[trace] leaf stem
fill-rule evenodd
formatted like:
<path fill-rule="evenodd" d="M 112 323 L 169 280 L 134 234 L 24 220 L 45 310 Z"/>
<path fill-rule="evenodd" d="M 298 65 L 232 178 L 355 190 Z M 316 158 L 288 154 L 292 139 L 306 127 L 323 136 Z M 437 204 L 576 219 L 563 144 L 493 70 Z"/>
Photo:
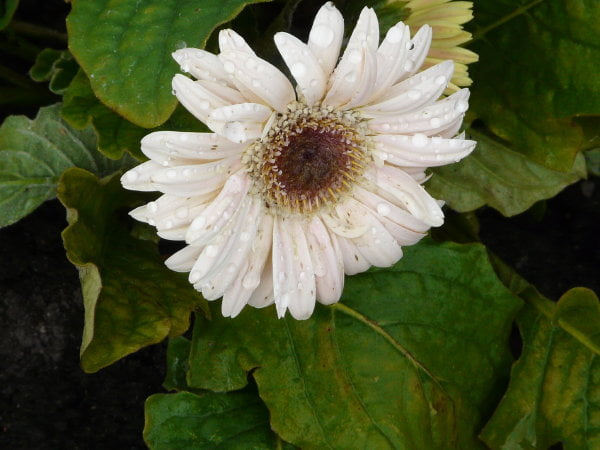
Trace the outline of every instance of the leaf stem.
<path fill-rule="evenodd" d="M 8 28 L 19 34 L 37 38 L 50 39 L 66 44 L 68 41 L 67 34 L 50 28 L 21 21 L 13 20 Z"/>
<path fill-rule="evenodd" d="M 532 2 L 526 5 L 521 6 L 511 13 L 503 17 L 489 25 L 478 30 L 473 33 L 473 38 L 468 42 L 469 44 L 482 38 L 489 32 L 494 29 L 515 18 L 523 14 L 528 10 L 533 7 L 542 2 L 544 0 L 533 0 Z"/>
<path fill-rule="evenodd" d="M 0 65 L 0 78 L 5 80 L 14 85 L 26 88 L 32 88 L 37 89 L 38 85 L 34 84 L 30 79 L 11 69 L 5 66 Z"/>

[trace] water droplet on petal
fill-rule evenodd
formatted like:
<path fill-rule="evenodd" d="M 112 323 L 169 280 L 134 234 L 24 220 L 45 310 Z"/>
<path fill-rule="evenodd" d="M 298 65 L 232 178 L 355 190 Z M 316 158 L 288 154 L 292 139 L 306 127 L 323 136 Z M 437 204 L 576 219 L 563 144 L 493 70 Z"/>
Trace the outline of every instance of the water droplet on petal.
<path fill-rule="evenodd" d="M 349 83 L 353 83 L 356 81 L 357 77 L 357 73 L 353 71 L 345 75 L 344 79 Z"/>
<path fill-rule="evenodd" d="M 149 202 L 147 205 L 147 206 L 150 211 L 150 212 L 155 213 L 158 211 L 158 206 L 156 202 Z"/>
<path fill-rule="evenodd" d="M 418 133 L 413 136 L 411 140 L 413 145 L 419 148 L 424 147 L 428 144 L 428 139 L 426 135 L 419 133 Z"/>
<path fill-rule="evenodd" d="M 311 29 L 309 40 L 318 46 L 323 48 L 329 46 L 333 41 L 334 37 L 334 33 L 332 29 L 324 25 L 317 25 Z"/>
<path fill-rule="evenodd" d="M 179 219 L 184 219 L 188 216 L 189 212 L 189 209 L 186 207 L 182 206 L 182 207 L 177 208 L 175 212 L 176 217 L 181 218 Z"/>
<path fill-rule="evenodd" d="M 392 26 L 394 27 L 390 28 L 386 36 L 387 41 L 393 44 L 400 42 L 403 36 L 403 34 L 401 28 L 397 26 Z"/>
<path fill-rule="evenodd" d="M 463 112 L 465 112 L 468 108 L 468 104 L 467 102 L 463 100 L 460 100 L 456 102 L 455 106 L 455 110 L 462 113 Z"/>
<path fill-rule="evenodd" d="M 441 120 L 438 118 L 432 118 L 430 121 L 431 126 L 434 127 L 439 127 L 441 123 Z"/>
<path fill-rule="evenodd" d="M 215 245 L 209 245 L 205 248 L 206 254 L 207 256 L 212 258 L 218 254 L 218 247 Z"/>
<path fill-rule="evenodd" d="M 439 85 L 442 85 L 446 83 L 447 81 L 446 77 L 444 76 L 439 76 L 435 78 L 435 83 Z"/>
<path fill-rule="evenodd" d="M 226 61 L 223 65 L 225 71 L 228 73 L 232 74 L 235 70 L 235 64 L 230 61 Z"/>
<path fill-rule="evenodd" d="M 376 208 L 379 215 L 383 216 L 387 216 L 391 211 L 391 210 L 390 206 L 386 203 L 382 203 L 384 202 L 380 203 L 379 203 Z"/>
<path fill-rule="evenodd" d="M 177 171 L 174 169 L 168 169 L 166 173 L 167 178 L 171 179 L 175 179 L 177 176 Z"/>
<path fill-rule="evenodd" d="M 240 241 L 245 242 L 249 241 L 250 237 L 250 233 L 249 233 L 245 231 L 240 234 Z"/>
<path fill-rule="evenodd" d="M 203 228 L 206 223 L 206 218 L 203 216 L 201 216 L 194 220 L 194 221 L 191 226 L 194 229 L 199 229 Z"/>
<path fill-rule="evenodd" d="M 242 283 L 242 284 L 245 289 L 252 290 L 256 289 L 260 283 L 260 279 L 254 272 L 250 272 L 243 278 Z"/>
<path fill-rule="evenodd" d="M 351 50 L 348 56 L 350 62 L 354 64 L 357 64 L 361 62 L 362 60 L 362 53 L 358 50 L 355 49 Z"/>
<path fill-rule="evenodd" d="M 290 70 L 292 74 L 295 78 L 299 78 L 303 77 L 306 73 L 307 69 L 305 64 L 301 62 L 296 62 L 291 65 Z"/>
<path fill-rule="evenodd" d="M 410 99 L 415 100 L 419 99 L 421 97 L 422 93 L 421 91 L 413 89 L 413 90 L 408 91 L 408 93 L 407 94 Z"/>
<path fill-rule="evenodd" d="M 201 110 L 205 110 L 209 109 L 210 105 L 209 101 L 203 100 L 201 101 L 200 101 L 198 105 Z"/>
<path fill-rule="evenodd" d="M 404 71 L 409 72 L 412 70 L 414 65 L 412 61 L 407 61 L 404 66 Z"/>

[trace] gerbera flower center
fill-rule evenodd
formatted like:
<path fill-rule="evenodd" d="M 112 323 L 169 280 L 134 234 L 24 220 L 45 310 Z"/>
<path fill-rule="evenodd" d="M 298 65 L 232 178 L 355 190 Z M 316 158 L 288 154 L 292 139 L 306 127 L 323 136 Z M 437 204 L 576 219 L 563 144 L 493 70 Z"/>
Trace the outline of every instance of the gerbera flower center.
<path fill-rule="evenodd" d="M 315 106 L 309 107 L 302 103 L 294 102 L 288 106 L 288 111 L 275 117 L 271 126 L 265 136 L 249 147 L 245 154 L 244 161 L 254 182 L 253 192 L 263 198 L 268 207 L 278 212 L 297 213 L 309 213 L 336 202 L 344 195 L 351 191 L 353 185 L 362 175 L 365 164 L 370 156 L 365 122 L 353 111 L 339 111 L 329 107 Z"/>

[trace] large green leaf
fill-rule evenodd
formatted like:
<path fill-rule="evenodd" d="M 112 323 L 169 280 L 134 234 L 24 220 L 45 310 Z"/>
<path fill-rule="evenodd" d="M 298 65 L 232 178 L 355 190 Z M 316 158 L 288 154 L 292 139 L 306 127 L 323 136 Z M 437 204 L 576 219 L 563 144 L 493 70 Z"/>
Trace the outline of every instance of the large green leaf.
<path fill-rule="evenodd" d="M 600 33 L 600 3 L 596 0 L 475 0 L 475 30 L 471 47 L 480 57 L 479 63 L 472 66 L 471 74 L 474 81 L 471 100 L 471 110 L 482 119 L 490 130 L 506 142 L 510 148 L 551 169 L 563 171 L 570 171 L 575 156 L 584 144 L 583 133 L 580 126 L 573 122 L 573 116 L 600 114 L 600 79 L 597 74 L 600 51 L 598 40 Z"/>
<path fill-rule="evenodd" d="M 98 135 L 98 149 L 108 157 L 114 159 L 122 157 L 125 151 L 141 161 L 147 159 L 140 151 L 140 140 L 151 131 L 130 122 L 107 107 L 97 99 L 84 72 L 79 71 L 69 86 L 65 94 L 63 107 L 61 111 L 62 117 L 74 127 L 79 128 L 85 127 L 91 124 Z M 177 131 L 207 131 L 206 127 L 182 107 L 178 106 L 167 122 L 158 129 Z"/>
<path fill-rule="evenodd" d="M 215 27 L 235 17 L 245 5 L 254 2 L 243 0 L 148 0 L 142 2 L 135 0 L 76 0 L 67 21 L 70 49 L 90 79 L 93 90 L 102 102 L 135 124 L 149 128 L 158 126 L 167 120 L 178 102 L 171 92 L 171 79 L 178 69 L 171 57 L 172 52 L 184 46 L 202 47 Z"/>
<path fill-rule="evenodd" d="M 600 447 L 600 367 L 598 355 L 582 344 L 582 340 L 598 339 L 599 329 L 598 297 L 591 291 L 579 287 L 566 293 L 556 305 L 538 295 L 534 302 L 530 302 L 519 315 L 518 323 L 524 342 L 522 355 L 513 368 L 509 388 L 500 405 L 482 433 L 482 437 L 492 449 L 522 449 L 545 448 L 560 441 L 565 449 L 594 449 Z M 580 327 L 575 333 L 565 323 Z M 553 312 L 554 317 L 548 317 L 548 312 Z"/>
<path fill-rule="evenodd" d="M 236 320 L 225 319 L 215 310 L 212 321 L 198 320 L 195 327 L 188 379 L 189 386 L 220 391 L 239 389 L 247 384 L 247 372 L 252 371 L 261 395 L 270 411 L 272 428 L 286 440 L 303 448 L 479 448 L 475 437 L 484 418 L 493 408 L 511 361 L 506 344 L 512 318 L 521 303 L 497 279 L 481 245 L 437 244 L 425 241 L 408 249 L 403 259 L 395 267 L 370 271 L 347 279 L 342 302 L 331 307 L 318 307 L 309 321 L 277 320 L 273 307 L 258 311 L 247 307 Z"/>
<path fill-rule="evenodd" d="M 102 175 L 112 172 L 120 166 L 120 162 L 109 161 L 96 151 L 96 141 L 92 129 L 75 130 L 62 121 L 59 114 L 60 105 L 54 105 L 40 109 L 35 119 L 31 120 L 24 116 L 9 116 L 0 127 L 0 227 L 12 224 L 31 212 L 46 200 L 53 198 L 56 194 L 56 185 L 61 174 L 67 168 L 77 166 Z"/>
<path fill-rule="evenodd" d="M 467 158 L 458 163 L 434 169 L 434 175 L 427 183 L 427 190 L 438 198 L 445 200 L 452 208 L 460 212 L 472 211 L 484 205 L 492 206 L 506 216 L 511 216 L 521 213 L 538 201 L 552 197 L 568 185 L 573 183 L 586 175 L 585 158 L 579 154 L 571 170 L 565 173 L 547 168 L 540 164 L 513 150 L 504 142 L 476 129 L 469 129 L 472 139 L 479 141 L 475 151 Z"/>
<path fill-rule="evenodd" d="M 190 311 L 202 305 L 201 297 L 190 287 L 185 277 L 170 271 L 165 267 L 154 243 L 134 238 L 127 228 L 128 221 L 119 215 L 141 202 L 140 194 L 124 191 L 121 187 L 118 175 L 100 180 L 88 172 L 75 168 L 66 171 L 61 178 L 58 190 L 59 198 L 67 209 L 69 226 L 63 231 L 63 239 L 69 260 L 79 268 L 85 307 L 85 320 L 81 352 L 81 363 L 85 371 L 93 372 L 144 346 L 158 342 L 166 337 L 181 334 L 188 328 Z"/>
<path fill-rule="evenodd" d="M 145 442 L 151 450 L 226 449 L 272 449 L 293 448 L 279 439 L 270 429 L 268 411 L 255 392 L 207 393 L 197 394 L 189 392 L 182 392 L 174 394 L 156 394 L 147 399 L 145 407 L 146 421 L 144 431 Z"/>

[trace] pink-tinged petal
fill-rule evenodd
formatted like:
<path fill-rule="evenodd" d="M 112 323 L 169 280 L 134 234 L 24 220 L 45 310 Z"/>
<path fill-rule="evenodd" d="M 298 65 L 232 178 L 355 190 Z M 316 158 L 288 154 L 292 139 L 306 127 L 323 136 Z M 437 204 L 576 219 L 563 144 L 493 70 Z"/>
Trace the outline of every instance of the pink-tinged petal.
<path fill-rule="evenodd" d="M 445 165 L 450 163 L 457 162 L 472 152 L 476 145 L 475 141 L 460 139 L 446 139 L 439 137 L 428 137 L 423 134 L 416 134 L 412 136 L 400 135 L 378 135 L 374 138 L 376 145 L 376 151 L 385 155 L 385 159 L 388 163 L 403 167 L 433 167 Z"/>
<path fill-rule="evenodd" d="M 189 165 L 196 161 L 214 160 L 231 157 L 239 156 L 246 147 L 213 133 L 173 132 L 175 131 L 159 131 L 146 135 L 141 142 L 141 150 L 148 157 L 164 166 L 179 165 Z"/>
<path fill-rule="evenodd" d="M 366 177 L 376 184 L 379 190 L 393 197 L 398 205 L 404 208 L 420 220 L 431 226 L 437 227 L 443 225 L 443 214 L 437 202 L 427 193 L 423 187 L 419 184 L 409 175 L 402 170 L 389 166 L 385 166 L 372 172 L 365 173 Z"/>
<path fill-rule="evenodd" d="M 220 188 L 228 177 L 237 171 L 241 168 L 241 163 L 238 156 L 207 163 L 162 168 L 151 175 L 150 180 L 155 190 L 168 194 L 180 197 L 186 197 L 206 194 Z"/>
<path fill-rule="evenodd" d="M 304 320 L 309 318 L 315 308 L 316 294 L 315 275 L 311 260 L 305 233 L 298 219 L 285 219 L 278 217 L 275 220 L 273 236 L 273 276 L 275 301 L 278 317 L 283 318 L 287 309 L 296 320 Z"/>
<path fill-rule="evenodd" d="M 452 136 L 443 136 L 445 137 L 452 137 L 462 122 L 465 112 L 468 108 L 469 89 L 463 89 L 448 97 L 435 103 L 426 105 L 419 110 L 399 115 L 384 115 L 376 117 L 368 122 L 369 128 L 377 133 L 390 134 L 411 134 L 422 133 L 428 136 L 441 135 L 452 131 Z"/>
<path fill-rule="evenodd" d="M 140 191 L 155 191 L 156 187 L 151 180 L 152 176 L 163 169 L 163 166 L 153 161 L 147 161 L 126 172 L 120 179 L 121 183 L 125 189 Z"/>
<path fill-rule="evenodd" d="M 211 53 L 201 49 L 191 48 L 186 48 L 175 51 L 172 55 L 173 59 L 178 63 L 183 71 L 189 73 L 197 79 L 202 80 L 206 80 L 226 85 L 228 84 L 228 78 L 218 57 Z"/>
<path fill-rule="evenodd" d="M 309 34 L 308 46 L 316 58 L 321 67 L 325 77 L 329 77 L 336 65 L 339 55 L 342 43 L 344 32 L 344 21 L 342 15 L 335 7 L 332 2 L 327 2 L 321 7 L 316 16 Z"/>
<path fill-rule="evenodd" d="M 367 59 L 367 54 L 376 55 L 379 38 L 379 33 L 377 17 L 372 9 L 364 7 L 342 57 L 330 79 L 329 88 L 323 103 L 330 106 L 341 106 L 351 101 L 361 89 L 361 83 L 364 75 L 376 78 L 376 65 L 372 63 L 371 58 Z"/>
<path fill-rule="evenodd" d="M 306 44 L 290 34 L 284 33 L 277 33 L 274 38 L 277 47 L 286 64 L 297 83 L 299 92 L 310 107 L 321 100 L 324 94 L 327 82 L 327 79 L 317 59 Z"/>
<path fill-rule="evenodd" d="M 260 138 L 264 128 L 264 124 L 270 116 L 273 111 L 268 107 L 260 104 L 252 103 L 242 103 L 215 109 L 211 112 L 206 123 L 212 130 L 229 140 L 236 143 L 242 143 L 248 140 Z"/>
<path fill-rule="evenodd" d="M 308 243 L 315 274 L 317 300 L 323 304 L 332 304 L 339 301 L 343 290 L 344 282 L 344 264 L 337 240 L 331 237 L 327 229 L 321 220 L 315 215 L 308 225 L 306 236 Z"/>
<path fill-rule="evenodd" d="M 232 76 L 236 83 L 236 86 L 242 86 L 265 104 L 280 112 L 285 112 L 287 105 L 296 99 L 292 85 L 284 74 L 278 69 L 266 61 L 254 55 L 251 55 L 246 52 L 232 50 L 220 54 L 219 57 L 223 63 L 225 71 Z"/>
<path fill-rule="evenodd" d="M 344 264 L 344 270 L 347 275 L 352 275 L 364 272 L 370 267 L 370 264 L 357 247 L 351 240 L 341 236 L 337 235 L 334 237 L 337 239 Z"/>
<path fill-rule="evenodd" d="M 250 180 L 244 171 L 240 171 L 228 178 L 221 191 L 215 199 L 192 223 L 186 236 L 186 240 L 189 244 L 198 245 L 205 245 L 211 241 L 238 210 L 250 186 Z"/>
<path fill-rule="evenodd" d="M 387 94 L 382 97 L 377 103 L 363 107 L 361 110 L 366 117 L 375 117 L 401 114 L 414 111 L 426 105 L 432 104 L 442 94 L 446 87 L 448 82 L 452 76 L 454 65 L 452 61 L 446 61 L 422 72 L 392 87 Z"/>

